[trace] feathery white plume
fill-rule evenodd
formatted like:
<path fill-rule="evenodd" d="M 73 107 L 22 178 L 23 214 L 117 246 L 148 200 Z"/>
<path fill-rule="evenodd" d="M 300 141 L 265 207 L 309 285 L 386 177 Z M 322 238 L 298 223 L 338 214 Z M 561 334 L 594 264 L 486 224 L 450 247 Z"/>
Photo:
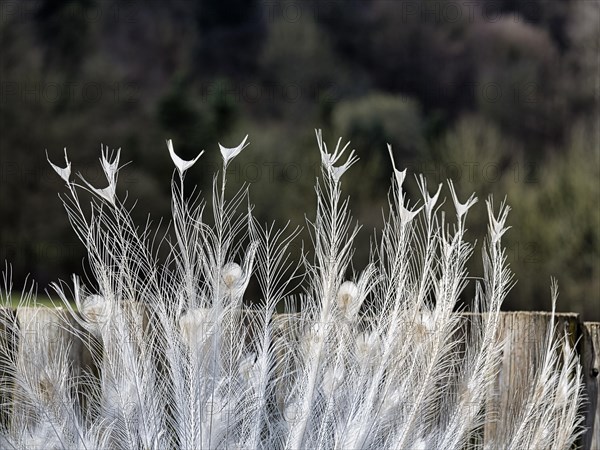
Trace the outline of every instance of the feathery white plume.
<path fill-rule="evenodd" d="M 99 338 L 109 324 L 111 316 L 111 304 L 99 295 L 89 295 L 84 301 L 81 310 L 82 315 L 86 321 L 90 324 L 90 328 L 95 335 Z"/>
<path fill-rule="evenodd" d="M 339 388 L 343 381 L 345 374 L 343 367 L 339 366 L 334 367 L 327 370 L 323 378 L 322 387 L 323 391 L 326 396 L 330 396 Z"/>
<path fill-rule="evenodd" d="M 211 319 L 210 310 L 205 308 L 194 308 L 181 315 L 179 319 L 179 328 L 181 335 L 182 341 L 191 348 L 196 348 L 204 344 L 207 338 L 210 334 L 213 323 Z"/>
<path fill-rule="evenodd" d="M 46 149 L 46 154 L 47 160 L 52 167 L 59 176 L 68 184 L 71 172 L 71 164 L 69 160 L 68 161 L 66 146 L 64 149 L 64 155 L 66 164 L 65 168 L 61 168 L 52 163 L 49 159 L 48 154 Z"/>
<path fill-rule="evenodd" d="M 331 153 L 328 152 L 327 146 L 322 137 L 322 130 L 315 130 L 318 144 L 321 155 L 322 164 L 331 175 L 334 180 L 338 182 L 346 171 L 355 163 L 360 159 L 354 155 L 355 151 L 353 149 L 344 164 L 336 167 L 335 165 L 349 146 L 351 142 L 347 142 L 345 146 L 340 149 L 342 138 L 340 137 L 337 143 L 335 151 Z"/>
<path fill-rule="evenodd" d="M 377 332 L 363 332 L 356 337 L 356 355 L 359 362 L 367 366 L 375 366 L 378 362 L 381 352 L 381 345 L 380 338 Z"/>
<path fill-rule="evenodd" d="M 238 264 L 233 262 L 229 262 L 223 267 L 222 272 L 222 280 L 224 285 L 227 290 L 231 290 L 238 284 L 242 281 L 243 273 L 242 269 Z"/>
<path fill-rule="evenodd" d="M 224 161 L 224 165 L 227 166 L 229 162 L 239 154 L 243 149 L 249 145 L 246 142 L 248 138 L 247 134 L 242 141 L 238 146 L 232 148 L 228 148 L 223 146 L 219 143 L 220 150 Z"/>
<path fill-rule="evenodd" d="M 427 183 L 425 177 L 420 173 L 418 180 L 418 185 L 425 202 L 424 207 L 426 214 L 427 218 L 431 218 L 433 212 L 437 203 L 440 193 L 441 193 L 442 183 L 438 183 L 438 188 L 436 192 L 433 196 L 430 196 L 427 187 Z"/>
<path fill-rule="evenodd" d="M 486 202 L 488 212 L 489 228 L 489 232 L 491 236 L 492 242 L 494 244 L 500 241 L 500 240 L 507 230 L 511 228 L 510 226 L 505 226 L 510 207 L 505 204 L 505 202 L 502 202 L 498 216 L 498 217 L 495 216 L 493 210 L 493 200 L 491 196 Z"/>
<path fill-rule="evenodd" d="M 204 149 L 193 159 L 188 161 L 182 159 L 177 155 L 175 154 L 172 141 L 171 139 L 168 139 L 167 142 L 168 149 L 172 160 L 176 167 L 181 177 L 183 177 L 185 171 L 194 165 L 200 157 L 204 154 Z"/>
<path fill-rule="evenodd" d="M 422 207 L 416 209 L 410 210 L 404 206 L 404 193 L 402 187 L 406 176 L 407 168 L 402 171 L 397 169 L 393 157 L 392 148 L 390 144 L 388 144 L 388 150 L 392 164 L 394 174 L 396 181 L 396 186 L 398 201 L 398 205 L 399 213 L 402 224 L 406 225 L 414 219 L 419 213 Z"/>
<path fill-rule="evenodd" d="M 79 176 L 93 193 L 104 199 L 115 207 L 115 201 L 116 187 L 118 176 L 120 153 L 120 149 L 118 149 L 113 161 L 109 161 L 108 147 L 101 146 L 101 155 L 100 162 L 108 182 L 108 186 L 105 188 L 95 188 L 80 174 Z"/>
<path fill-rule="evenodd" d="M 357 285 L 351 281 L 346 281 L 340 285 L 337 294 L 337 303 L 338 307 L 344 316 L 349 319 L 353 319 L 356 315 L 360 307 L 359 296 L 360 293 Z"/>
<path fill-rule="evenodd" d="M 406 168 L 402 171 L 401 171 L 397 169 L 395 163 L 392 150 L 392 147 L 389 143 L 387 146 L 391 161 L 394 175 L 396 180 L 396 185 L 399 191 L 402 192 L 402 186 L 404 182 L 407 170 Z"/>
<path fill-rule="evenodd" d="M 461 219 L 467 212 L 478 200 L 474 193 L 469 197 L 465 203 L 462 203 L 458 200 L 454 185 L 452 180 L 448 180 L 448 184 L 451 192 L 451 194 L 458 218 Z"/>
<path fill-rule="evenodd" d="M 114 201 L 120 153 L 111 158 L 103 146 L 101 164 L 109 185 L 102 190 L 70 183 L 71 165 L 65 154 L 66 167 L 51 166 L 68 185 L 67 213 L 77 235 L 86 246 L 94 295 L 73 278 L 74 311 L 62 286 L 53 285 L 70 314 L 62 310 L 37 310 L 37 318 L 22 308 L 10 315 L 10 303 L 0 313 L 0 328 L 6 336 L 17 336 L 20 348 L 16 357 L 8 344 L 0 346 L 2 371 L 11 381 L 0 384 L 0 448 L 146 448 L 359 449 L 572 448 L 581 430 L 582 373 L 570 334 L 555 332 L 553 322 L 537 359 L 538 367 L 527 372 L 527 385 L 519 387 L 510 410 L 492 411 L 498 368 L 502 360 L 503 342 L 498 339 L 501 304 L 512 284 L 502 244 L 509 209 L 503 202 L 498 212 L 487 201 L 489 229 L 483 252 L 484 275 L 473 302 L 476 313 L 467 323 L 460 311 L 472 245 L 465 241 L 465 216 L 476 200 L 473 194 L 465 203 L 459 202 L 452 180 L 448 182 L 459 225 L 451 231 L 437 205 L 441 186 L 432 197 L 422 176 L 417 181 L 425 205 L 412 209 L 403 186 L 407 171 L 394 167 L 389 212 L 367 267 L 357 277 L 352 260 L 357 227 L 352 229 L 348 202 L 341 198 L 340 178 L 358 160 L 352 151 L 343 165 L 339 162 L 349 144 L 329 152 L 319 129 L 316 133 L 325 179 L 317 185 L 317 216 L 311 224 L 314 261 L 302 254 L 298 263 L 289 262 L 288 247 L 296 234 L 260 226 L 248 205 L 248 191 L 244 188 L 230 200 L 225 199 L 225 172 L 220 191 L 214 180 L 214 223 L 205 222 L 195 197 L 186 201 L 182 184 L 173 183 L 173 232 L 166 261 L 160 259 L 147 230 L 139 231 L 126 207 Z M 73 364 L 71 334 L 86 346 L 92 361 L 83 368 Z M 92 201 L 89 219 L 79 203 L 76 188 L 88 189 L 114 206 Z M 170 140 L 166 143 L 180 177 L 199 159 L 184 161 L 176 155 Z M 247 136 L 237 148 L 220 147 L 225 166 L 246 147 Z M 242 300 L 252 276 L 257 281 L 251 309 L 244 306 Z M 552 283 L 553 305 L 558 288 Z"/>

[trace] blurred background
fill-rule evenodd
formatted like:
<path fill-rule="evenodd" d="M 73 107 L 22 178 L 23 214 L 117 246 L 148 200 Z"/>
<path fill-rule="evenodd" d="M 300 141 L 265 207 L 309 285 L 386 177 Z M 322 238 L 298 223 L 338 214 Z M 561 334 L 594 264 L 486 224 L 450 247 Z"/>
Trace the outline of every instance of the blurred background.
<path fill-rule="evenodd" d="M 133 214 L 140 223 L 170 215 L 170 178 L 174 170 L 164 140 L 172 138 L 178 155 L 189 160 L 203 148 L 207 152 L 188 174 L 185 181 L 206 191 L 221 163 L 217 142 L 234 147 L 248 132 L 252 144 L 229 166 L 230 191 L 248 181 L 259 219 L 305 226 L 305 217 L 315 217 L 314 181 L 320 172 L 314 128 L 321 128 L 332 146 L 340 135 L 351 141 L 361 159 L 343 180 L 355 217 L 364 225 L 358 237 L 354 266 L 359 271 L 366 263 L 370 233 L 381 226 L 391 172 L 386 143 L 392 143 L 398 167 L 410 169 L 409 188 L 417 201 L 414 173 L 425 173 L 431 187 L 452 177 L 463 200 L 474 190 L 481 201 L 469 212 L 469 237 L 478 242 L 469 273 L 481 276 L 480 246 L 486 227 L 484 198 L 493 193 L 497 202 L 505 197 L 512 208 L 506 240 L 508 260 L 518 280 L 505 305 L 506 309 L 550 309 L 550 276 L 557 277 L 561 293 L 558 310 L 581 312 L 586 320 L 600 320 L 600 183 L 599 90 L 600 12 L 598 1 L 518 0 L 429 1 L 425 0 L 338 0 L 314 1 L 234 0 L 115 1 L 107 0 L 4 0 L 0 6 L 0 259 L 12 263 L 16 289 L 30 273 L 42 291 L 48 283 L 83 271 L 85 251 L 72 232 L 57 194 L 65 187 L 46 162 L 44 150 L 61 166 L 65 146 L 76 171 L 101 188 L 105 181 L 99 170 L 100 143 L 122 149 L 121 162 L 132 161 L 119 175 L 120 196 L 138 200 Z"/>

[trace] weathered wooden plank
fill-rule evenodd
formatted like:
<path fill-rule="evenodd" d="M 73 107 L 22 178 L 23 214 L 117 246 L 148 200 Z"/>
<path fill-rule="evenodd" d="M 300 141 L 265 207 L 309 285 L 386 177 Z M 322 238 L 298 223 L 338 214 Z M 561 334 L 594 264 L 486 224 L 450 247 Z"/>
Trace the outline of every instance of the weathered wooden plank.
<path fill-rule="evenodd" d="M 587 400 L 584 410 L 586 431 L 584 439 L 584 450 L 600 450 L 600 391 L 599 387 L 600 357 L 600 322 L 584 322 L 582 329 L 583 334 L 580 347 L 581 357 L 583 368 Z"/>
<path fill-rule="evenodd" d="M 17 332 L 15 312 L 13 308 L 0 308 L 0 407 L 0 424 L 4 426 L 8 425 L 10 414 L 11 393 L 13 388 L 12 373 L 9 366 L 11 361 L 13 361 L 16 355 L 16 334 Z"/>
<path fill-rule="evenodd" d="M 81 367 L 81 358 L 84 352 L 81 341 L 75 338 L 70 330 L 77 325 L 65 309 L 59 308 L 20 307 L 15 310 L 18 325 L 17 340 L 17 353 L 15 361 L 15 380 L 21 380 L 14 383 L 11 419 L 20 429 L 26 423 L 30 423 L 35 420 L 40 411 L 38 407 L 40 402 L 50 405 L 60 404 L 62 398 L 54 399 L 55 396 L 62 396 L 59 379 L 65 371 L 69 371 L 72 375 L 79 376 Z"/>
<path fill-rule="evenodd" d="M 548 312 L 502 312 L 500 318 L 500 323 L 498 339 L 504 341 L 503 350 L 497 378 L 486 404 L 486 412 L 489 419 L 484 428 L 484 440 L 487 444 L 493 442 L 502 442 L 505 436 L 509 434 L 510 424 L 518 417 L 517 412 L 537 370 L 541 366 L 543 351 L 548 341 L 552 315 Z M 579 319 L 576 313 L 556 313 L 554 323 L 554 334 L 562 340 L 566 333 L 571 345 L 575 345 L 579 335 Z"/>
<path fill-rule="evenodd" d="M 20 308 L 16 311 L 0 310 L 0 356 L 15 355 L 13 360 L 17 362 L 17 370 L 37 378 L 37 389 L 49 389 L 43 377 L 45 366 L 62 357 L 56 350 L 66 344 L 69 349 L 65 359 L 75 375 L 93 366 L 89 353 L 79 338 L 75 338 L 65 325 L 79 329 L 77 323 L 62 308 Z M 504 347 L 497 378 L 485 408 L 492 418 L 485 426 L 482 437 L 486 443 L 493 442 L 505 426 L 509 428 L 517 403 L 514 399 L 524 393 L 541 361 L 539 356 L 547 342 L 552 315 L 547 312 L 503 312 L 500 316 L 499 339 L 504 339 Z M 581 355 L 581 362 L 585 379 L 588 402 L 585 406 L 586 424 L 587 430 L 582 443 L 584 449 L 600 450 L 600 400 L 598 387 L 600 362 L 600 323 L 580 323 L 576 313 L 558 313 L 555 317 L 555 333 L 562 339 L 565 333 L 569 336 L 570 345 L 575 345 L 580 338 L 577 348 Z M 285 356 L 291 349 L 286 343 L 299 338 L 302 327 L 298 316 L 294 314 L 280 314 L 274 317 L 276 352 L 281 360 L 291 362 Z M 147 309 L 138 304 L 128 303 L 123 305 L 129 325 L 134 329 L 145 330 L 150 319 Z M 4 424 L 15 413 L 27 415 L 26 406 L 21 405 L 21 411 L 2 407 Z M 11 383 L 10 376 L 0 360 L 0 383 Z M 287 386 L 277 386 L 276 391 L 277 403 L 282 406 Z M 12 393 L 18 397 L 18 388 L 4 384 L 1 394 Z M 5 406 L 11 398 L 0 398 Z M 471 314 L 464 314 L 465 318 L 472 319 Z M 464 331 L 468 334 L 468 320 Z M 91 337 L 83 332 L 84 339 Z M 279 370 L 285 370 L 284 366 L 279 366 Z"/>

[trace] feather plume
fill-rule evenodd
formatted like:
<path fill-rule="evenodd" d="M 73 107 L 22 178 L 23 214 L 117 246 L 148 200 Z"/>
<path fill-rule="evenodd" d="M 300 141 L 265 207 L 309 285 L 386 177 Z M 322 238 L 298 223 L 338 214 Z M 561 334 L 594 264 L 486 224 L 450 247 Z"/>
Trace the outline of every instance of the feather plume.
<path fill-rule="evenodd" d="M 448 184 L 457 219 L 451 227 L 437 205 L 442 186 L 431 197 L 424 177 L 417 178 L 424 205 L 415 209 L 402 187 L 407 172 L 393 166 L 389 209 L 378 241 L 373 240 L 371 262 L 357 274 L 350 270 L 357 231 L 341 188 L 345 174 L 357 160 L 353 150 L 344 164 L 337 164 L 349 144 L 330 153 L 320 131 L 316 133 L 322 164 L 322 177 L 316 188 L 317 217 L 308 223 L 314 249 L 312 260 L 303 252 L 297 263 L 290 259 L 290 247 L 300 231 L 259 224 L 252 214 L 246 185 L 230 199 L 225 194 L 227 164 L 246 147 L 247 136 L 235 149 L 220 147 L 223 159 L 221 186 L 214 177 L 212 226 L 203 218 L 205 200 L 185 197 L 183 173 L 198 160 L 180 160 L 168 140 L 168 150 L 181 179 L 172 181 L 172 233 L 156 245 L 149 227 L 138 229 L 126 207 L 115 200 L 119 154 L 111 161 L 104 150 L 100 161 L 110 186 L 102 190 L 85 185 L 96 198 L 88 214 L 79 206 L 78 185 L 69 182 L 70 162 L 63 168 L 50 164 L 70 189 L 64 203 L 70 222 L 86 249 L 96 288 L 92 292 L 74 275 L 72 286 L 53 284 L 66 309 L 30 315 L 33 289 L 25 293 L 16 315 L 0 313 L 0 329 L 13 333 L 27 353 L 0 347 L 0 363 L 14 383 L 3 383 L 1 412 L 0 437 L 1 448 L 140 448 L 363 449 L 570 448 L 581 431 L 582 376 L 570 336 L 551 329 L 541 350 L 539 371 L 533 372 L 515 410 L 501 416 L 494 440 L 478 444 L 484 425 L 492 418 L 485 406 L 501 360 L 503 342 L 498 340 L 500 307 L 513 282 L 502 246 L 509 209 L 503 202 L 497 212 L 488 199 L 489 230 L 483 252 L 484 274 L 472 303 L 473 316 L 467 328 L 458 303 L 468 280 L 466 265 L 474 246 L 465 239 L 466 213 L 478 199 L 473 195 L 461 204 L 451 180 Z M 65 335 L 84 341 L 96 370 L 81 372 L 68 363 L 72 342 Z M 248 306 L 244 300 L 251 277 L 256 279 L 261 296 Z M 5 268 L 3 299 L 11 299 L 10 269 Z M 58 325 L 56 333 L 39 324 L 42 316 Z M 160 244 L 168 246 L 167 260 L 158 259 Z M 553 306 L 559 291 L 553 283 Z"/>

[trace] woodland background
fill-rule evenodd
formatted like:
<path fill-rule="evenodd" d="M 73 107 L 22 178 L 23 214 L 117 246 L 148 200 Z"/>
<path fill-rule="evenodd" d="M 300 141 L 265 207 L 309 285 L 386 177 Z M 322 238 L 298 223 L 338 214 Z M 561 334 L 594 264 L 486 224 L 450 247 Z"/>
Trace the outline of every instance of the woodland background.
<path fill-rule="evenodd" d="M 75 169 L 97 186 L 104 187 L 99 163 L 100 143 L 122 149 L 121 162 L 132 161 L 120 174 L 120 199 L 126 195 L 141 226 L 149 215 L 163 232 L 170 212 L 169 183 L 174 169 L 164 140 L 172 138 L 178 155 L 189 160 L 203 148 L 207 151 L 185 180 L 210 194 L 213 173 L 221 167 L 217 142 L 234 147 L 249 133 L 251 144 L 229 168 L 230 191 L 249 181 L 256 215 L 264 221 L 305 225 L 305 217 L 315 217 L 314 181 L 321 171 L 313 128 L 323 128 L 326 140 L 333 145 L 339 136 L 350 139 L 361 160 L 351 170 L 344 184 L 355 216 L 363 226 L 356 245 L 355 266 L 358 270 L 367 262 L 370 232 L 381 225 L 391 173 L 386 144 L 391 142 L 398 166 L 409 168 L 409 186 L 417 200 L 413 174 L 423 172 L 432 186 L 452 177 L 463 199 L 475 190 L 480 200 L 469 216 L 469 237 L 478 240 L 476 262 L 486 227 L 484 199 L 492 192 L 498 202 L 505 197 L 513 209 L 508 221 L 513 228 L 506 234 L 507 256 L 518 280 L 505 305 L 506 309 L 550 309 L 550 276 L 557 276 L 560 289 L 559 310 L 581 312 L 586 320 L 600 320 L 600 140 L 599 136 L 600 8 L 598 1 L 520 0 L 411 1 L 393 0 L 273 1 L 265 0 L 199 1 L 26 0 L 1 2 L 0 16 L 0 259 L 12 263 L 14 284 L 20 287 L 29 273 L 43 291 L 49 282 L 85 272 L 84 248 L 70 228 L 57 194 L 65 189 L 46 161 L 45 148 L 54 163 L 61 163 L 65 146 Z M 471 276 L 481 276 L 481 263 L 472 262 Z"/>

